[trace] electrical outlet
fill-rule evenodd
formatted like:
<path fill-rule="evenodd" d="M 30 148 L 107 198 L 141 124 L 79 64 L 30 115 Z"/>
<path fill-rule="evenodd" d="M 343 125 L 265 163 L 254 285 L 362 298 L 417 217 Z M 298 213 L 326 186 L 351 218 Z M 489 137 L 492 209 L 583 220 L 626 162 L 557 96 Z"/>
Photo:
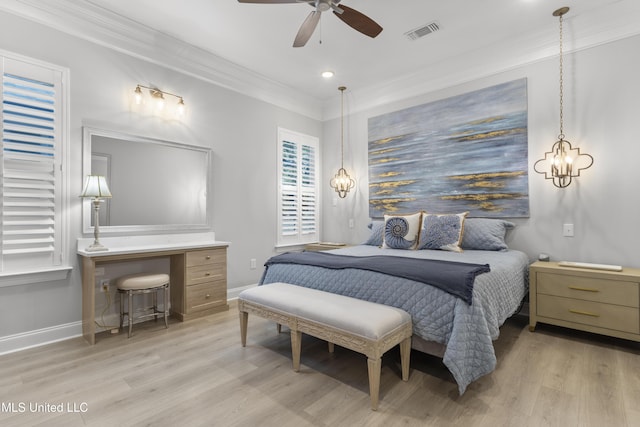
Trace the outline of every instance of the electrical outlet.
<path fill-rule="evenodd" d="M 101 288 L 104 293 L 108 293 L 109 291 L 109 281 L 107 280 L 103 280 L 101 283 Z"/>
<path fill-rule="evenodd" d="M 256 269 L 256 260 L 257 259 L 254 258 L 250 259 L 250 269 Z"/>

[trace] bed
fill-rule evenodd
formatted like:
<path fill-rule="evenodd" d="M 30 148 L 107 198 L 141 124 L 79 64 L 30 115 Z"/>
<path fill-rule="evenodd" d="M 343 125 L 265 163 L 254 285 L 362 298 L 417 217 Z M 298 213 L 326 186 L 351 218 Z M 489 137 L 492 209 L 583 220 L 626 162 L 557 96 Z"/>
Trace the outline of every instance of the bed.
<path fill-rule="evenodd" d="M 473 284 L 471 304 L 445 290 L 420 282 L 375 271 L 352 268 L 333 269 L 319 266 L 284 263 L 268 264 L 260 281 L 260 285 L 276 282 L 283 282 L 312 288 L 397 307 L 405 310 L 412 316 L 414 337 L 412 346 L 418 350 L 433 353 L 432 349 L 442 348 L 440 355 L 457 383 L 459 392 L 463 394 L 470 383 L 494 370 L 496 365 L 496 358 L 492 341 L 498 338 L 500 327 L 506 319 L 517 312 L 528 290 L 528 271 L 529 259 L 525 253 L 507 248 L 503 240 L 507 222 L 501 221 L 503 230 L 494 233 L 502 243 L 491 245 L 469 245 L 461 252 L 442 250 L 411 250 L 392 248 L 379 244 L 375 228 L 370 239 L 365 244 L 333 250 L 327 253 L 349 257 L 385 256 L 448 261 L 476 264 L 489 264 L 490 271 L 478 274 Z M 486 221 L 476 224 L 479 228 L 468 226 L 469 230 L 486 234 Z M 493 248 L 489 250 L 468 249 L 468 247 Z"/>

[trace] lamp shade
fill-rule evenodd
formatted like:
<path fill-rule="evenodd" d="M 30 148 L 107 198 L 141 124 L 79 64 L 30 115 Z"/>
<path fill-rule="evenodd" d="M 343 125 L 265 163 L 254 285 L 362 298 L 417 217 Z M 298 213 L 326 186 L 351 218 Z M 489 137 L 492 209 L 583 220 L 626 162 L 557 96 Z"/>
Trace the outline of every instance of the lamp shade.
<path fill-rule="evenodd" d="M 104 176 L 94 175 L 87 175 L 84 185 L 84 188 L 79 197 L 106 198 L 111 198 L 112 196 L 107 184 L 106 180 Z"/>

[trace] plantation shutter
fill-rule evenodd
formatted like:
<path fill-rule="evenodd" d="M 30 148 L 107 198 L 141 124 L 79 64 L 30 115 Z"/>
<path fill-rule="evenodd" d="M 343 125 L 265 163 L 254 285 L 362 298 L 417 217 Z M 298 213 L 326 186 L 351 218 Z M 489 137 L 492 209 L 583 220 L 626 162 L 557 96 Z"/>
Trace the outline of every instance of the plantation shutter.
<path fill-rule="evenodd" d="M 2 171 L 1 224 L 1 238 L 2 272 L 32 270 L 61 264 L 61 176 L 61 72 L 16 60 L 4 58 L 2 74 L 2 141 L 1 164 Z"/>
<path fill-rule="evenodd" d="M 297 133 L 283 129 L 279 129 L 278 154 L 279 165 L 278 170 L 279 187 L 278 198 L 278 245 L 291 245 L 309 243 L 318 241 L 319 236 L 318 223 L 318 182 L 317 178 L 318 164 L 318 142 L 317 138 Z"/>

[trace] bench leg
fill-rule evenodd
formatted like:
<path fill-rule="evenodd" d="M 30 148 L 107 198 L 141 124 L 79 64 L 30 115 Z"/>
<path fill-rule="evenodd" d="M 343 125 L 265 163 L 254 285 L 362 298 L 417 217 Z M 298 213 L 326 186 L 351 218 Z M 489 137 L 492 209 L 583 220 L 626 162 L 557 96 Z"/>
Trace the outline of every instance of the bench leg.
<path fill-rule="evenodd" d="M 332 354 L 334 353 L 334 349 L 335 347 L 334 343 L 330 342 L 328 342 L 328 352 Z"/>
<path fill-rule="evenodd" d="M 277 323 L 277 333 L 280 334 L 282 330 L 282 325 L 279 323 Z"/>
<path fill-rule="evenodd" d="M 241 339 L 242 347 L 246 346 L 247 329 L 248 321 L 248 314 L 249 313 L 240 311 L 239 313 L 240 325 Z"/>
<path fill-rule="evenodd" d="M 295 372 L 299 372 L 300 366 L 301 349 L 301 345 L 302 333 L 298 331 L 291 330 L 292 359 L 293 361 L 293 369 Z"/>
<path fill-rule="evenodd" d="M 381 373 L 381 358 L 375 359 L 368 358 L 368 371 L 370 392 L 371 406 L 372 410 L 377 410 L 378 406 L 379 398 L 380 381 Z"/>
<path fill-rule="evenodd" d="M 409 377 L 410 358 L 411 350 L 411 337 L 408 337 L 400 343 L 401 366 L 402 374 L 402 381 L 408 381 Z"/>

